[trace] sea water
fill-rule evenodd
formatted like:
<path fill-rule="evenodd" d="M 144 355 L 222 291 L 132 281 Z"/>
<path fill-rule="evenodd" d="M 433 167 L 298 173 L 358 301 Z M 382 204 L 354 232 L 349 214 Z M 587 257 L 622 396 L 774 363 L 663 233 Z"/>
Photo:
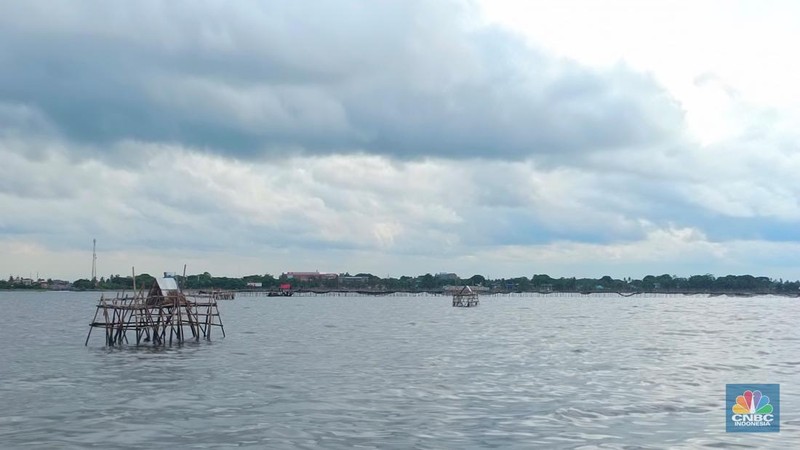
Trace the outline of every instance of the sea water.
<path fill-rule="evenodd" d="M 602 448 L 795 447 L 800 438 L 800 301 L 779 297 L 730 298 L 724 297 L 482 297 L 479 308 L 453 308 L 449 297 L 243 297 L 219 303 L 227 338 L 215 330 L 211 340 L 159 348 L 149 345 L 106 348 L 100 329 L 83 345 L 100 294 L 63 292 L 0 292 L 0 448 L 399 448 Z M 781 433 L 725 433 L 725 385 L 729 383 L 780 383 Z"/>

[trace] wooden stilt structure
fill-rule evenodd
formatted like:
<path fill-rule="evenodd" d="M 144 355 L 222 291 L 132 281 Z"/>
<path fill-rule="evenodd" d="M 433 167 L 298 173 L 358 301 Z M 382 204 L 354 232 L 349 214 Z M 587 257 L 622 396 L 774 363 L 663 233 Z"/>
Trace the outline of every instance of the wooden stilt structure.
<path fill-rule="evenodd" d="M 219 327 L 224 338 L 225 333 L 215 298 L 210 296 L 186 295 L 181 291 L 173 277 L 157 278 L 146 296 L 143 291 L 136 292 L 131 296 L 118 296 L 114 298 L 108 298 L 101 296 L 85 342 L 87 346 L 93 329 L 100 328 L 104 330 L 106 345 L 111 346 L 136 343 L 150 342 L 154 345 L 171 345 L 174 341 L 179 343 L 190 338 L 197 340 L 201 338 L 210 339 L 213 327 Z"/>
<path fill-rule="evenodd" d="M 459 291 L 453 294 L 452 307 L 471 307 L 478 306 L 479 302 L 478 294 L 473 291 L 469 286 L 465 286 Z"/>
<path fill-rule="evenodd" d="M 197 295 L 203 296 L 207 296 L 215 299 L 216 300 L 235 300 L 235 291 L 211 290 L 210 291 L 200 290 Z"/>

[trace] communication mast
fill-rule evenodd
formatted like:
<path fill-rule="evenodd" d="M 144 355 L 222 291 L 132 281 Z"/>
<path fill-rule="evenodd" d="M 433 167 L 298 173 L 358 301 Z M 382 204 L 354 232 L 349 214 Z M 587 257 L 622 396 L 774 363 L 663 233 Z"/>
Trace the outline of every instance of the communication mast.
<path fill-rule="evenodd" d="M 93 239 L 93 253 L 92 272 L 91 276 L 92 284 L 93 287 L 97 287 L 96 270 L 96 239 Z"/>

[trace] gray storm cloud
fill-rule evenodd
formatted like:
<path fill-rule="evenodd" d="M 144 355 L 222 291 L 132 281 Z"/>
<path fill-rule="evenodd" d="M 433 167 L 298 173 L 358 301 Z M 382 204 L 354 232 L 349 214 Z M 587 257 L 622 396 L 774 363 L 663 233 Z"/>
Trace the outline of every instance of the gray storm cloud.
<path fill-rule="evenodd" d="M 291 152 L 318 154 L 365 152 L 401 158 L 421 157 L 523 159 L 536 155 L 558 155 L 659 144 L 675 138 L 682 128 L 682 111 L 652 79 L 621 66 L 602 71 L 589 69 L 529 47 L 514 34 L 480 24 L 472 6 L 458 2 L 296 2 L 246 3 L 200 2 L 86 2 L 59 6 L 48 2 L 5 3 L 0 9 L 0 100 L 36 111 L 66 137 L 77 142 L 102 145 L 126 139 L 181 143 L 241 158 L 281 155 Z"/>

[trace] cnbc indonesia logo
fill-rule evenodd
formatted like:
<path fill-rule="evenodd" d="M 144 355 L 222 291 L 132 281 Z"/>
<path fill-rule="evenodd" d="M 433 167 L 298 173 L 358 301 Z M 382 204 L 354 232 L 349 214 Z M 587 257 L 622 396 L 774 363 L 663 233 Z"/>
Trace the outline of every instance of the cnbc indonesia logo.
<path fill-rule="evenodd" d="M 762 394 L 760 390 L 753 391 L 747 390 L 741 395 L 737 397 L 736 402 L 732 409 L 733 414 L 740 417 L 734 417 L 733 421 L 742 421 L 746 420 L 755 421 L 769 421 L 773 420 L 773 407 L 770 403 L 769 397 Z"/>
<path fill-rule="evenodd" d="M 779 431 L 779 412 L 778 408 L 779 392 L 779 385 L 727 385 L 728 414 L 726 427 L 727 431 L 739 431 L 762 432 Z M 767 393 L 773 395 L 772 402 L 770 397 Z"/>

